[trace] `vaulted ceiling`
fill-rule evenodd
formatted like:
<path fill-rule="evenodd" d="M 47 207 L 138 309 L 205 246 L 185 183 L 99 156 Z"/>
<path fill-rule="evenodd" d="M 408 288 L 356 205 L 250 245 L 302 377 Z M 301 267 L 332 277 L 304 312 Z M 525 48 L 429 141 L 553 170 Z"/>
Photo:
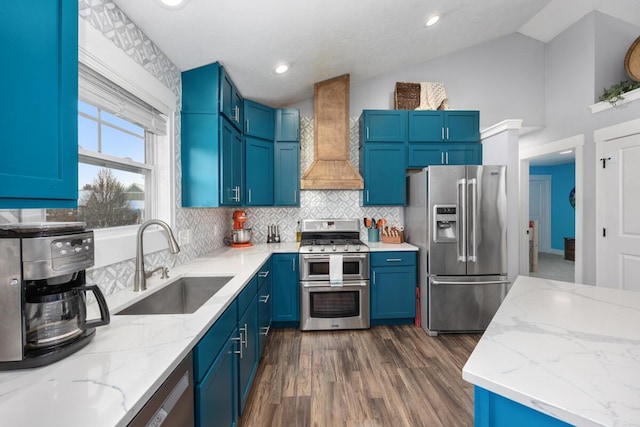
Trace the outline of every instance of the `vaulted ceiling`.
<path fill-rule="evenodd" d="M 118 7 L 141 28 L 182 71 L 217 61 L 223 64 L 245 96 L 275 107 L 284 106 L 313 96 L 313 83 L 349 72 L 352 86 L 371 78 L 515 32 L 546 42 L 595 9 L 640 26 L 640 0 L 481 0 L 236 0 L 230 1 L 190 0 L 181 9 L 169 10 L 159 5 L 159 0 L 114 0 Z M 282 75 L 275 74 L 272 68 L 281 61 L 291 64 L 290 71 Z M 441 21 L 430 28 L 424 25 L 426 19 L 435 14 L 441 15 Z"/>

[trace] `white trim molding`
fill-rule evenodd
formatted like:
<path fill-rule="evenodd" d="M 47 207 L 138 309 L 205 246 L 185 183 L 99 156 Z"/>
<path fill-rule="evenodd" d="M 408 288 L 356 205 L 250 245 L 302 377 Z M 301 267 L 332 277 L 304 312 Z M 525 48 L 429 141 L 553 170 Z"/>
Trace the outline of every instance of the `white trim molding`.
<path fill-rule="evenodd" d="M 590 105 L 590 109 L 592 114 L 594 114 L 611 109 L 616 108 L 622 105 L 633 102 L 640 99 L 640 88 L 622 94 L 623 99 L 615 103 L 614 105 L 607 101 L 602 101 L 595 104 Z"/>
<path fill-rule="evenodd" d="M 522 126 L 523 120 L 519 119 L 508 119 L 491 126 L 481 131 L 480 138 L 482 140 L 490 137 L 505 131 L 514 129 L 516 130 L 520 130 Z"/>

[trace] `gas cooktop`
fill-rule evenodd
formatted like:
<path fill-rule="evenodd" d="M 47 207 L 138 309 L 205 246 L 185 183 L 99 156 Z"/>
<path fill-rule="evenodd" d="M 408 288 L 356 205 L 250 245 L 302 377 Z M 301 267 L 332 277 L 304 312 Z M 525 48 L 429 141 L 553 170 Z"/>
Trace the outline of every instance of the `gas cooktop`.
<path fill-rule="evenodd" d="M 369 252 L 368 246 L 359 239 L 360 233 L 360 222 L 356 219 L 308 219 L 301 222 L 302 239 L 299 251 L 301 253 L 330 253 Z"/>

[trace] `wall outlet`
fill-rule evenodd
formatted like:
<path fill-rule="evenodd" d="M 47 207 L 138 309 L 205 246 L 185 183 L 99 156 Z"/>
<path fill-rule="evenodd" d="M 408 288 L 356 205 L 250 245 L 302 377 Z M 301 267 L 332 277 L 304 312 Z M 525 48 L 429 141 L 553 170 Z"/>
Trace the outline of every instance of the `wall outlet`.
<path fill-rule="evenodd" d="M 181 230 L 179 231 L 178 240 L 180 245 L 183 245 L 190 244 L 192 239 L 192 232 L 191 228 L 186 230 Z"/>

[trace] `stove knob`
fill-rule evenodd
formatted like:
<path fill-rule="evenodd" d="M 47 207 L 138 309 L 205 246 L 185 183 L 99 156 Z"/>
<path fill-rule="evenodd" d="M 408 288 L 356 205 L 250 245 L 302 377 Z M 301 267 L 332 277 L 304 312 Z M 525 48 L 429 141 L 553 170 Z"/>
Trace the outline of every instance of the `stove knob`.
<path fill-rule="evenodd" d="M 313 246 L 309 246 L 309 247 L 308 251 L 311 252 L 313 252 Z"/>
<path fill-rule="evenodd" d="M 355 249 L 357 250 L 355 251 L 360 251 L 360 245 L 356 245 Z"/>
<path fill-rule="evenodd" d="M 336 251 L 336 245 L 333 245 L 332 248 L 333 251 Z"/>
<path fill-rule="evenodd" d="M 348 244 L 345 244 L 344 249 L 345 252 L 349 251 L 348 250 Z"/>
<path fill-rule="evenodd" d="M 325 250 L 324 246 L 321 246 L 320 249 L 320 251 L 324 251 Z"/>
<path fill-rule="evenodd" d="M 61 248 L 63 246 L 61 242 L 56 242 L 55 244 L 56 248 Z"/>

